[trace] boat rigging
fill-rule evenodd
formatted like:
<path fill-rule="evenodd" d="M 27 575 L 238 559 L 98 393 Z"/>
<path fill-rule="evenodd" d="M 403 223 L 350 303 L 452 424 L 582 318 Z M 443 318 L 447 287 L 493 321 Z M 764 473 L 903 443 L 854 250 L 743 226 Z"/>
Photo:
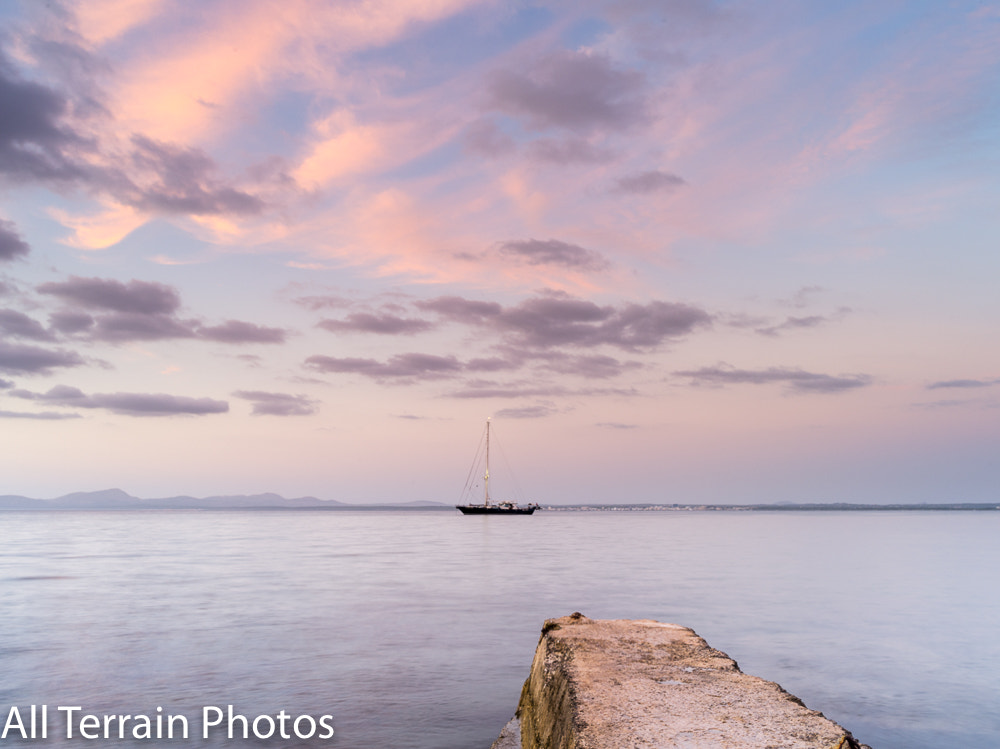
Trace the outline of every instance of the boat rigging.
<path fill-rule="evenodd" d="M 491 499 L 489 483 L 490 477 L 490 432 L 491 420 L 487 417 L 485 432 L 485 472 L 483 477 L 484 483 L 484 500 L 482 504 L 462 504 L 455 506 L 465 515 L 481 515 L 488 514 L 511 515 L 530 515 L 540 506 L 535 503 L 529 503 L 525 505 L 519 505 L 516 501 L 506 500 L 498 502 Z M 470 471 L 470 477 L 475 469 L 475 461 L 473 467 Z"/>

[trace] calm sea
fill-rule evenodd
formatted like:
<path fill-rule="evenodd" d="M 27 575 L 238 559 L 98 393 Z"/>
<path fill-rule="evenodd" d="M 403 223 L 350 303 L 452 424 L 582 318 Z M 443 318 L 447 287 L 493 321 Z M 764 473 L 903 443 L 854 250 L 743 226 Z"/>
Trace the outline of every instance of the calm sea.
<path fill-rule="evenodd" d="M 580 611 L 593 618 L 650 618 L 689 626 L 751 673 L 777 682 L 878 749 L 997 749 L 1000 740 L 1000 512 L 542 512 L 530 517 L 464 517 L 455 512 L 144 512 L 0 512 L 0 719 L 17 705 L 26 722 L 30 705 L 49 705 L 49 739 L 4 739 L 8 746 L 262 745 L 260 740 L 229 741 L 223 727 L 201 740 L 202 709 L 212 705 L 244 715 L 332 716 L 333 740 L 269 740 L 267 746 L 324 745 L 341 749 L 487 749 L 514 710 L 544 619 Z M 52 737 L 65 723 L 56 706 L 80 706 L 85 714 L 186 715 L 191 740 L 67 740 Z"/>

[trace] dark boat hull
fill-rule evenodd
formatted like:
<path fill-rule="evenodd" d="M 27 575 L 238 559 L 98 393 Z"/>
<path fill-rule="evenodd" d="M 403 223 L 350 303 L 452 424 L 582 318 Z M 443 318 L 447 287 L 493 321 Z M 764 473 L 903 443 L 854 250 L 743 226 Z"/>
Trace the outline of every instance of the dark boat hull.
<path fill-rule="evenodd" d="M 531 515 L 538 506 L 531 505 L 523 507 L 517 506 L 491 505 L 460 505 L 456 507 L 465 515 Z"/>

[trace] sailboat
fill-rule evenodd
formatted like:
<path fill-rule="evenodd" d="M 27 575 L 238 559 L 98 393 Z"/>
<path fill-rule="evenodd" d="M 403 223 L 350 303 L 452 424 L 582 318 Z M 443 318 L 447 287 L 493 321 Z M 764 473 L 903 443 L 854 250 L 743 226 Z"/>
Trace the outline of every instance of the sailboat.
<path fill-rule="evenodd" d="M 490 419 L 486 418 L 485 451 L 484 500 L 483 504 L 468 504 L 455 506 L 465 515 L 531 515 L 540 505 L 531 503 L 523 506 L 513 501 L 491 501 L 489 486 L 490 472 L 489 468 L 490 434 Z"/>

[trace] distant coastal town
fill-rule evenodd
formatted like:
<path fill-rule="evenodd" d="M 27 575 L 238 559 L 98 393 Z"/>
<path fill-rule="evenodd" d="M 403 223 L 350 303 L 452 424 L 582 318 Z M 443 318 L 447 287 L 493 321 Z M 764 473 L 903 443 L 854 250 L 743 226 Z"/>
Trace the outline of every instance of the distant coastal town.
<path fill-rule="evenodd" d="M 551 511 L 627 511 L 631 512 L 654 511 L 660 512 L 679 511 L 851 511 L 1000 511 L 1000 504 L 988 503 L 901 504 L 812 503 L 777 503 L 775 504 L 754 504 L 740 505 L 716 504 L 613 504 L 541 506 L 540 510 Z"/>

